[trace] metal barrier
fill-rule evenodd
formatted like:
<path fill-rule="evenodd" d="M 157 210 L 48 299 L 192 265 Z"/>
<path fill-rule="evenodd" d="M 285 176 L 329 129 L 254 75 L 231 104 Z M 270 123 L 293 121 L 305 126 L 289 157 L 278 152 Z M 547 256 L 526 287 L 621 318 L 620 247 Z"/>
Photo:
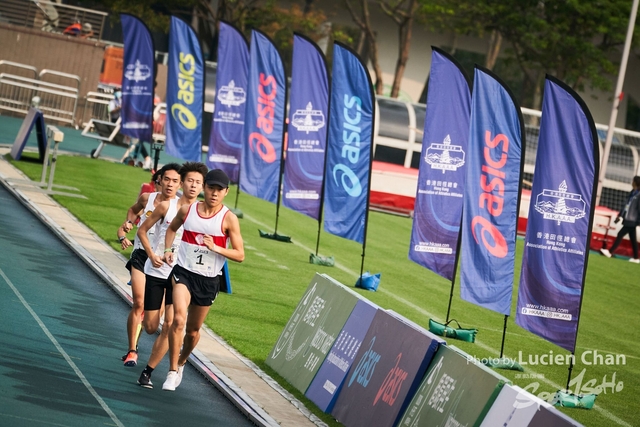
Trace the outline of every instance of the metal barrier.
<path fill-rule="evenodd" d="M 38 29 L 48 32 L 61 33 L 68 27 L 77 22 L 82 23 L 85 27 L 79 37 L 84 38 L 101 39 L 106 19 L 109 13 L 42 0 L 33 1 L 17 0 L 1 0 L 0 5 L 0 16 L 4 22 L 23 27 Z"/>
<path fill-rule="evenodd" d="M 109 93 L 95 92 L 89 91 L 84 98 L 84 103 L 83 112 L 81 118 L 82 128 L 86 127 L 87 123 L 92 119 L 104 121 L 110 121 L 108 106 L 109 102 L 114 99 L 114 95 Z M 87 112 L 91 115 L 87 118 Z"/>
<path fill-rule="evenodd" d="M 15 69 L 11 74 L 19 75 L 19 72 L 22 71 L 26 74 L 25 77 L 30 77 L 34 78 L 34 79 L 38 77 L 38 72 L 36 67 L 31 66 L 24 64 L 14 62 L 5 60 L 0 60 L 0 73 L 4 71 L 3 68 L 9 67 Z"/>
<path fill-rule="evenodd" d="M 423 131 L 426 106 L 378 96 L 374 129 L 374 160 L 400 165 L 406 168 L 418 168 L 420 164 Z M 613 142 L 607 165 L 607 171 L 600 204 L 615 210 L 619 209 L 626 199 L 633 176 L 640 175 L 640 132 L 616 128 L 614 134 Z M 525 124 L 526 145 L 525 150 L 524 179 L 530 182 L 533 178 L 538 142 L 541 111 L 521 108 Z M 600 144 L 600 152 L 602 156 L 608 125 L 595 124 Z"/>
<path fill-rule="evenodd" d="M 75 117 L 79 94 L 79 90 L 75 88 L 4 73 L 0 73 L 0 110 L 5 110 L 23 114 L 27 113 L 33 102 L 43 113 L 45 118 L 75 126 Z"/>

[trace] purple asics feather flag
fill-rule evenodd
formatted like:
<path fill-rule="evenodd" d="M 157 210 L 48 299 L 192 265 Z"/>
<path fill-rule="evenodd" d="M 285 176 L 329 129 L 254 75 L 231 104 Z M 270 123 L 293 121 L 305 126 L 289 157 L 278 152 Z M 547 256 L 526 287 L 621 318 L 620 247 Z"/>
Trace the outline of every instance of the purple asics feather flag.
<path fill-rule="evenodd" d="M 280 162 L 282 154 L 286 96 L 286 80 L 281 57 L 272 41 L 263 33 L 253 29 L 252 35 L 245 121 L 240 173 L 240 187 L 241 191 L 276 204 L 279 189 L 280 175 Z"/>
<path fill-rule="evenodd" d="M 314 42 L 300 34 L 294 34 L 292 75 L 289 108 L 288 140 L 284 170 L 283 189 L 283 205 L 315 219 L 319 219 L 322 199 L 322 188 L 324 172 L 328 114 L 328 99 L 329 95 L 327 69 L 323 54 Z"/>
<path fill-rule="evenodd" d="M 202 115 L 204 99 L 204 60 L 198 38 L 193 30 L 187 23 L 172 15 L 170 27 L 169 54 L 166 101 L 167 107 L 166 139 L 165 144 L 167 154 L 179 158 L 190 161 L 202 161 Z"/>
<path fill-rule="evenodd" d="M 597 135 L 593 119 L 583 100 L 570 87 L 548 75 L 545 85 L 539 139 L 531 197 L 517 305 L 516 323 L 525 329 L 571 352 L 575 351 L 578 323 L 587 264 L 599 168 L 599 149 Z"/>
<path fill-rule="evenodd" d="M 218 63 L 216 81 L 216 95 L 212 129 L 210 137 L 207 164 L 210 169 L 221 169 L 226 172 L 232 182 L 238 183 L 245 117 L 245 111 L 247 96 L 247 77 L 249 65 L 249 48 L 246 40 L 240 31 L 231 24 L 221 21 L 219 25 L 218 48 Z"/>
<path fill-rule="evenodd" d="M 139 18 L 126 14 L 120 14 L 123 32 L 124 48 L 122 90 L 121 123 L 121 132 L 125 135 L 148 142 L 152 142 L 153 126 L 153 107 L 155 72 L 155 51 L 153 41 L 146 25 Z"/>
<path fill-rule="evenodd" d="M 363 244 L 365 240 L 369 194 L 374 112 L 374 101 L 373 88 L 369 73 L 357 55 L 344 45 L 334 42 L 331 99 L 330 103 L 325 186 L 324 223 L 325 231 Z"/>
<path fill-rule="evenodd" d="M 433 51 L 430 71 L 424 131 L 409 255 L 409 259 L 450 280 L 454 278 L 465 184 L 466 162 L 465 158 L 468 142 L 471 95 L 467 76 L 461 66 L 448 54 L 438 48 L 432 47 Z"/>
<path fill-rule="evenodd" d="M 470 124 L 467 176 L 462 225 L 461 262 L 461 277 L 460 286 L 462 299 L 505 315 L 510 315 L 514 274 L 516 236 L 518 215 L 524 132 L 522 115 L 510 90 L 489 71 L 476 67 L 475 71 Z"/>

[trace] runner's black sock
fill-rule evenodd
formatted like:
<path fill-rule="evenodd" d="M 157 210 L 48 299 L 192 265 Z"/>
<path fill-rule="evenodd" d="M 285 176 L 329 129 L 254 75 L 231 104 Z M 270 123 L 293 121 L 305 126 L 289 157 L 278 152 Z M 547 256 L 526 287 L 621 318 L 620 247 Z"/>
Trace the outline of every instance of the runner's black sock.
<path fill-rule="evenodd" d="M 148 365 L 144 368 L 144 369 L 142 373 L 145 373 L 150 377 L 152 373 L 154 370 L 154 368 L 153 368 Z"/>

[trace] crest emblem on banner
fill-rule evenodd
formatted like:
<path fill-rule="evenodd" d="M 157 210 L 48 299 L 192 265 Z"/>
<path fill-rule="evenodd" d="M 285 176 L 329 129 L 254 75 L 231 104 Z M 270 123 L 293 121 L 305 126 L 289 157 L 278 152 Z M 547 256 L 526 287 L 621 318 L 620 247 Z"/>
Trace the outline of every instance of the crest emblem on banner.
<path fill-rule="evenodd" d="M 432 169 L 441 169 L 444 175 L 446 170 L 455 171 L 465 163 L 465 154 L 461 146 L 457 145 L 452 145 L 450 135 L 447 135 L 442 143 L 433 143 L 427 148 L 426 152 L 425 161 L 430 164 Z"/>
<path fill-rule="evenodd" d="M 219 90 L 217 97 L 221 104 L 225 105 L 229 107 L 234 106 L 238 106 L 246 102 L 246 94 L 243 88 L 235 86 L 235 82 L 232 80 L 226 85 L 222 86 Z"/>
<path fill-rule="evenodd" d="M 307 134 L 311 131 L 317 131 L 325 125 L 325 118 L 323 112 L 320 110 L 314 110 L 310 101 L 304 109 L 299 109 L 293 114 L 292 121 L 292 125 L 299 131 L 305 131 Z"/>
<path fill-rule="evenodd" d="M 539 213 L 543 215 L 543 218 L 548 220 L 557 221 L 558 225 L 562 222 L 575 223 L 576 220 L 582 218 L 586 215 L 586 204 L 580 194 L 567 192 L 568 187 L 564 179 L 557 190 L 544 189 L 542 193 L 538 194 L 536 198 L 535 210 Z"/>
<path fill-rule="evenodd" d="M 136 60 L 134 64 L 129 64 L 126 68 L 125 77 L 129 80 L 133 80 L 137 82 L 147 80 L 151 75 L 151 70 L 147 65 L 141 64 L 139 60 Z"/>

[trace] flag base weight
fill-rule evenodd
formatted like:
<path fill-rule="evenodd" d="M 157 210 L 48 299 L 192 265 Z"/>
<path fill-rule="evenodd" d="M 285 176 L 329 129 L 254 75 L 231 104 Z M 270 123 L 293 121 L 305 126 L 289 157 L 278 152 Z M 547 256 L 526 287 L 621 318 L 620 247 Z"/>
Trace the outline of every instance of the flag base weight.
<path fill-rule="evenodd" d="M 269 233 L 262 230 L 259 230 L 260 237 L 279 241 L 284 242 L 292 243 L 291 237 L 289 236 L 284 235 L 280 235 L 276 233 Z"/>
<path fill-rule="evenodd" d="M 518 363 L 515 360 L 507 358 L 488 358 L 481 361 L 486 366 L 492 368 L 512 370 L 523 372 L 524 368 Z"/>
<path fill-rule="evenodd" d="M 335 265 L 335 261 L 333 256 L 324 257 L 322 256 L 318 256 L 311 253 L 309 257 L 309 262 L 312 264 L 332 267 Z"/>
<path fill-rule="evenodd" d="M 556 406 L 560 406 L 562 407 L 573 408 L 592 409 L 596 398 L 598 394 L 581 394 L 577 395 L 567 391 L 563 390 L 557 391 L 552 400 L 552 403 Z"/>

